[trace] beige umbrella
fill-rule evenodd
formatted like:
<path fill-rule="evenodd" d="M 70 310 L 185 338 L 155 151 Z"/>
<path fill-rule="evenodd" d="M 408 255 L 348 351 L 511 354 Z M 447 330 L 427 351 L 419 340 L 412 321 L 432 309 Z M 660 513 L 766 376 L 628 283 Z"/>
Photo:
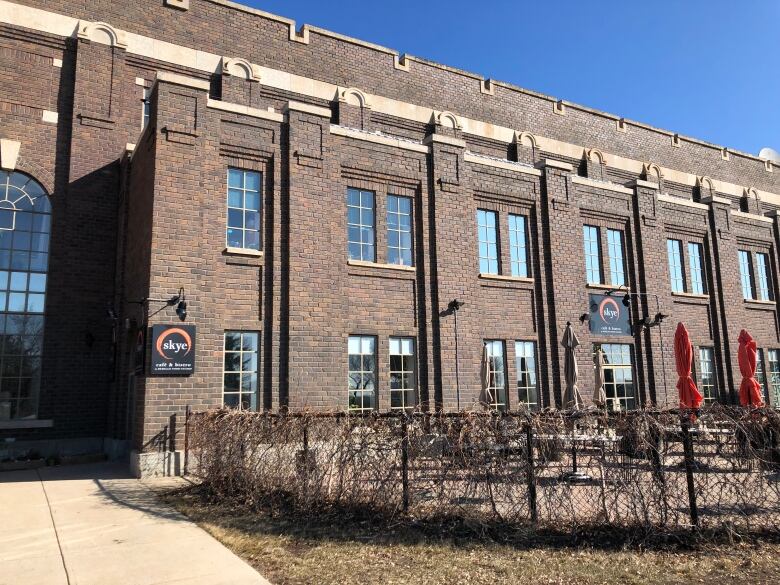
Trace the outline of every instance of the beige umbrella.
<path fill-rule="evenodd" d="M 606 393 L 604 387 L 604 351 L 599 347 L 596 352 L 594 360 L 595 388 L 593 398 L 593 403 L 601 407 L 606 407 L 607 401 Z"/>
<path fill-rule="evenodd" d="M 483 398 L 483 402 L 487 404 L 491 404 L 494 402 L 491 390 L 490 389 L 490 372 L 488 350 L 487 343 L 483 344 L 483 349 L 481 363 L 481 377 Z"/>
<path fill-rule="evenodd" d="M 564 348 L 564 377 L 566 387 L 564 397 L 564 408 L 571 408 L 577 410 L 583 407 L 583 401 L 576 384 L 578 375 L 578 369 L 574 352 L 575 349 L 580 343 L 573 331 L 569 321 L 567 324 L 561 343 Z"/>
<path fill-rule="evenodd" d="M 576 384 L 578 375 L 578 370 L 574 350 L 580 343 L 573 331 L 570 322 L 568 322 L 561 342 L 564 348 L 564 373 L 566 388 L 564 399 L 564 407 L 579 411 L 584 404 Z M 572 470 L 563 475 L 567 479 L 573 482 L 590 480 L 590 475 L 578 470 L 576 442 L 576 417 L 570 417 L 571 430 Z"/>

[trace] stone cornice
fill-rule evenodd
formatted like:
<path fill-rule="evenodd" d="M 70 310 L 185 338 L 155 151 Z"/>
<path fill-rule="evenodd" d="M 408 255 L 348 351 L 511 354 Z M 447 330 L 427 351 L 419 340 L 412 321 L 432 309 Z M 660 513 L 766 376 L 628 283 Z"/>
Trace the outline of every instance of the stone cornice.
<path fill-rule="evenodd" d="M 464 140 L 449 136 L 440 134 L 428 134 L 423 140 L 423 144 L 431 144 L 436 143 L 445 144 L 458 147 L 459 148 L 466 148 L 466 141 Z"/>
<path fill-rule="evenodd" d="M 767 223 L 773 223 L 773 219 L 770 217 L 740 211 L 736 210 L 731 210 L 730 213 L 735 217 L 747 220 L 756 221 Z"/>
<path fill-rule="evenodd" d="M 542 166 L 564 171 L 567 172 L 573 172 L 573 166 L 569 163 L 564 162 L 551 159 L 545 159 Z"/>
<path fill-rule="evenodd" d="M 631 195 L 635 192 L 631 189 L 618 184 L 606 181 L 601 181 L 574 175 L 572 178 L 572 183 L 611 191 Z"/>
<path fill-rule="evenodd" d="M 492 158 L 475 154 L 467 151 L 464 155 L 464 160 L 468 162 L 502 169 L 537 176 L 541 176 L 542 172 L 538 169 L 516 162 Z"/>
<path fill-rule="evenodd" d="M 284 121 L 284 115 L 280 113 L 267 111 L 236 104 L 216 100 L 208 99 L 207 106 L 209 108 L 244 115 L 251 117 L 268 120 L 280 123 Z"/>
<path fill-rule="evenodd" d="M 390 146 L 401 149 L 427 154 L 431 150 L 428 146 L 418 143 L 376 133 L 367 132 L 337 125 L 331 125 L 330 130 L 331 134 L 384 145 Z"/>
<path fill-rule="evenodd" d="M 182 75 L 168 72 L 158 71 L 156 76 L 156 80 L 182 86 L 209 92 L 210 86 L 208 81 Z"/>
<path fill-rule="evenodd" d="M 703 203 L 700 203 L 678 197 L 662 194 L 658 194 L 657 197 L 658 201 L 663 202 L 704 210 L 708 210 L 709 206 Z"/>
<path fill-rule="evenodd" d="M 296 111 L 314 115 L 319 117 L 330 118 L 332 114 L 331 110 L 328 108 L 317 106 L 296 101 L 289 101 L 286 105 L 286 111 Z"/>

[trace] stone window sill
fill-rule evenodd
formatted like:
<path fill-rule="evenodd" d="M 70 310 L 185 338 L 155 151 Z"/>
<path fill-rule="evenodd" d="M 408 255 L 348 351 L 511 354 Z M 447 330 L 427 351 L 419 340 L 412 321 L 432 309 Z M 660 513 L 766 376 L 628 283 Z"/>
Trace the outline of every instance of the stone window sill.
<path fill-rule="evenodd" d="M 347 263 L 350 266 L 384 269 L 405 271 L 406 272 L 415 272 L 416 268 L 413 266 L 398 265 L 355 260 L 348 260 Z"/>
<path fill-rule="evenodd" d="M 709 300 L 709 294 L 698 294 L 682 292 L 671 292 L 672 296 L 677 297 L 692 299 Z"/>
<path fill-rule="evenodd" d="M 263 251 L 231 247 L 226 247 L 223 251 L 224 254 L 231 255 L 239 256 L 256 257 L 263 257 Z"/>
<path fill-rule="evenodd" d="M 480 273 L 479 276 L 480 279 L 496 280 L 505 281 L 520 282 L 529 283 L 533 283 L 533 278 L 529 277 L 522 277 L 507 275 L 503 275 L 487 273 Z"/>
<path fill-rule="evenodd" d="M 744 303 L 750 305 L 754 305 L 764 307 L 772 307 L 776 306 L 776 302 L 772 300 L 745 299 L 744 298 Z"/>
<path fill-rule="evenodd" d="M 27 419 L 23 420 L 4 420 L 0 421 L 0 430 L 28 429 L 43 428 L 49 428 L 53 427 L 53 420 L 49 419 Z"/>
<path fill-rule="evenodd" d="M 612 291 L 615 293 L 619 293 L 623 294 L 630 293 L 630 289 L 624 286 L 619 287 L 614 285 L 595 283 L 586 283 L 586 288 L 588 289 L 608 291 Z"/>

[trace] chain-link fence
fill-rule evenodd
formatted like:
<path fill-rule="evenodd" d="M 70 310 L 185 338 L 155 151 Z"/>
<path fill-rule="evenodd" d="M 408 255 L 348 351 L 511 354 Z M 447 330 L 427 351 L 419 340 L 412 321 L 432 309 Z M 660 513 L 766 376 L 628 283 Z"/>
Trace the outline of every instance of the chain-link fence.
<path fill-rule="evenodd" d="M 252 507 L 281 501 L 305 514 L 334 508 L 368 512 L 375 516 L 408 516 L 418 520 L 448 518 L 516 524 L 530 523 L 558 530 L 574 530 L 584 527 L 611 527 L 667 532 L 693 527 L 754 533 L 780 533 L 780 417 L 776 411 L 715 406 L 698 412 L 698 418 L 672 411 L 639 411 L 616 414 L 596 411 L 507 414 L 484 413 L 347 415 L 318 413 L 276 414 L 220 410 L 192 414 L 187 424 L 189 470 L 219 496 L 238 497 Z"/>

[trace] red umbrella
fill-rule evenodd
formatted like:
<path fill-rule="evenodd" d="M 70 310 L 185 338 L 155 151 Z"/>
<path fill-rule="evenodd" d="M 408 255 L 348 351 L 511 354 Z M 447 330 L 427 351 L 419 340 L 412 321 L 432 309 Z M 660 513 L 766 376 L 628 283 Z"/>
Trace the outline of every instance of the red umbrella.
<path fill-rule="evenodd" d="M 693 356 L 693 351 L 688 332 L 683 324 L 679 321 L 674 338 L 674 348 L 676 367 L 679 378 L 677 383 L 677 387 L 679 394 L 680 408 L 695 409 L 699 408 L 703 398 L 691 376 L 691 368 Z"/>
<path fill-rule="evenodd" d="M 738 339 L 739 343 L 738 356 L 739 369 L 743 377 L 739 391 L 739 398 L 741 406 L 750 406 L 759 407 L 763 406 L 763 401 L 761 395 L 761 389 L 759 384 L 755 378 L 757 359 L 757 344 L 747 331 L 743 329 L 740 333 Z"/>

